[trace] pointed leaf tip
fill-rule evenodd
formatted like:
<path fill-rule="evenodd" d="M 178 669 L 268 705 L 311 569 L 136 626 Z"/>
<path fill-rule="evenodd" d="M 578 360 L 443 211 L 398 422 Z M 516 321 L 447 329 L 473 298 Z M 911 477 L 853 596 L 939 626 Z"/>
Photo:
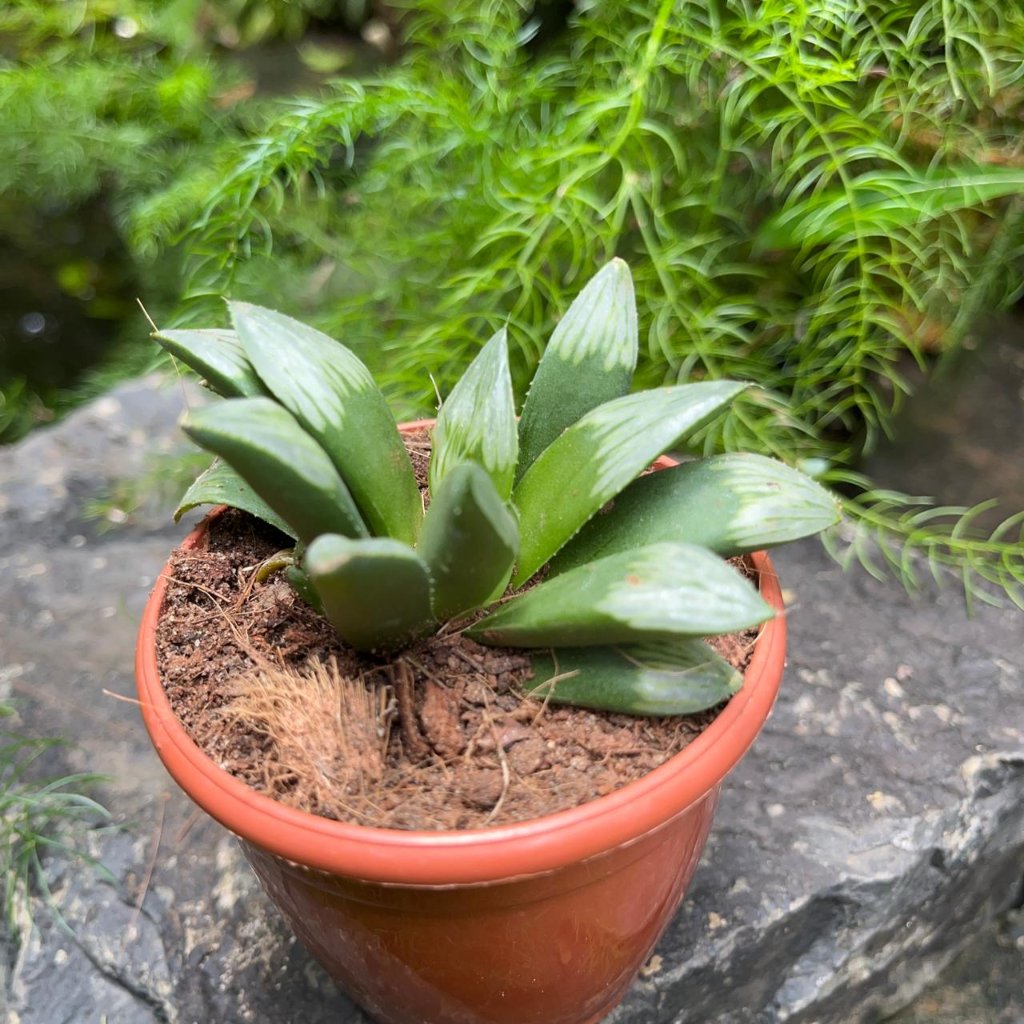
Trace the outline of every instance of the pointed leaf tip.
<path fill-rule="evenodd" d="M 584 287 L 555 328 L 535 373 L 523 409 L 519 428 L 521 449 L 518 470 L 519 479 L 546 448 L 567 428 L 597 406 L 626 394 L 629 390 L 638 355 L 638 334 L 635 296 L 629 266 L 617 257 L 604 266 Z"/>
<path fill-rule="evenodd" d="M 432 450 L 429 473 L 431 493 L 436 493 L 447 475 L 459 464 L 469 460 L 485 468 L 502 500 L 507 499 L 511 492 L 518 454 L 518 437 L 507 345 L 507 330 L 503 326 L 483 347 L 442 404 L 432 434 Z"/>
<path fill-rule="evenodd" d="M 154 332 L 153 337 L 164 349 L 202 377 L 211 390 L 224 397 L 252 397 L 266 395 L 266 389 L 246 356 L 235 331 L 227 329 L 170 329 Z"/>

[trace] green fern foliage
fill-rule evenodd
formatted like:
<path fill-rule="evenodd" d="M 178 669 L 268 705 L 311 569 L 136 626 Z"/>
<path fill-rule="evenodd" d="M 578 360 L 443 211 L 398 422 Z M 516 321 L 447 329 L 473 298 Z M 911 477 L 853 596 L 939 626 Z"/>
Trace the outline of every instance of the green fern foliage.
<path fill-rule="evenodd" d="M 444 390 L 487 332 L 508 324 L 518 384 L 530 374 L 553 323 L 547 310 L 566 311 L 574 288 L 609 257 L 621 255 L 635 267 L 641 333 L 639 377 L 645 384 L 734 377 L 759 383 L 728 420 L 701 439 L 705 451 L 747 449 L 848 470 L 887 433 L 909 389 L 905 366 L 957 346 L 979 308 L 1003 305 L 1018 295 L 1022 244 L 1017 199 L 1024 188 L 1024 166 L 1013 125 L 1024 103 L 1020 86 L 1024 17 L 1014 6 L 983 0 L 960 4 L 849 0 L 817 5 L 673 0 L 581 3 L 561 37 L 528 46 L 530 3 L 429 0 L 405 5 L 406 57 L 378 79 L 340 84 L 325 96 L 285 108 L 240 158 L 228 160 L 223 181 L 193 221 L 190 270 L 194 300 L 223 289 L 245 292 L 247 275 L 276 253 L 300 251 L 340 301 L 323 309 L 323 324 L 358 349 L 406 412 L 431 406 L 430 372 Z M 922 536 L 899 525 L 909 506 L 864 494 L 850 502 L 905 550 L 922 549 Z M 1002 557 L 1004 539 L 969 539 L 964 533 L 951 548 L 986 563 Z M 377 330 L 382 318 L 391 326 L 383 343 Z"/>
<path fill-rule="evenodd" d="M 843 474 L 887 435 L 911 388 L 907 369 L 958 347 L 982 311 L 1008 306 L 1022 293 L 1024 160 L 1018 127 L 1024 110 L 1024 11 L 1000 0 L 836 0 L 814 4 L 764 0 L 578 0 L 563 31 L 536 36 L 538 5 L 530 0 L 402 0 L 386 4 L 402 38 L 401 57 L 388 68 L 281 98 L 232 100 L 238 77 L 211 54 L 225 27 L 235 25 L 241 43 L 297 32 L 323 10 L 319 0 L 283 5 L 254 0 L 139 0 L 118 10 L 97 0 L 70 5 L 14 0 L 0 14 L 0 38 L 23 41 L 8 75 L 0 75 L 0 186 L 42 192 L 118 179 L 121 229 L 141 261 L 181 252 L 186 274 L 176 326 L 224 316 L 216 295 L 259 301 L 271 285 L 288 313 L 310 320 L 360 354 L 402 415 L 433 411 L 435 387 L 446 394 L 486 338 L 507 327 L 514 382 L 521 391 L 581 282 L 616 255 L 636 267 L 640 385 L 734 378 L 755 383 L 727 417 L 694 440 L 705 453 L 748 449 Z M 956 565 L 996 566 L 1015 556 L 1009 535 L 977 536 L 955 516 L 930 518 L 922 531 L 905 527 L 921 506 L 867 490 L 850 499 L 848 512 L 901 553 L 943 547 Z"/>

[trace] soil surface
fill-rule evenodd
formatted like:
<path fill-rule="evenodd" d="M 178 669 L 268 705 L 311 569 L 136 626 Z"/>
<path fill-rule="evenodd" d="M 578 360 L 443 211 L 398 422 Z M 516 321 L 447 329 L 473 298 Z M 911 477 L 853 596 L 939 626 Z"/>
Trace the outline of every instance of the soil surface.
<path fill-rule="evenodd" d="M 243 513 L 231 509 L 213 520 L 200 547 L 175 553 L 157 642 L 160 668 L 168 698 L 194 741 L 219 765 L 248 784 L 288 804 L 329 818 L 397 829 L 464 829 L 511 823 L 570 808 L 613 791 L 649 772 L 690 743 L 716 716 L 718 709 L 684 717 L 644 718 L 545 704 L 520 689 L 532 674 L 526 652 L 481 646 L 452 630 L 422 641 L 398 661 L 387 662 L 360 655 L 343 645 L 328 622 L 301 600 L 278 572 L 257 582 L 257 566 L 289 543 L 280 533 Z M 742 671 L 750 651 L 752 635 L 718 639 L 715 646 Z M 399 713 L 404 690 L 415 711 L 412 721 Z"/>

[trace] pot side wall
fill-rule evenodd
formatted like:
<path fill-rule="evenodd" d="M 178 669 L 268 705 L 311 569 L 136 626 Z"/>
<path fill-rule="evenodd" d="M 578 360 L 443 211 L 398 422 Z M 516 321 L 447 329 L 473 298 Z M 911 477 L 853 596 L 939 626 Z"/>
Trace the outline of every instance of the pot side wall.
<path fill-rule="evenodd" d="M 243 842 L 247 857 L 265 890 L 312 956 L 381 1024 L 586 1024 L 599 1020 L 618 1003 L 661 936 L 692 877 L 709 832 L 718 789 L 635 843 L 543 876 L 467 888 L 420 888 L 380 885 L 313 872 Z"/>

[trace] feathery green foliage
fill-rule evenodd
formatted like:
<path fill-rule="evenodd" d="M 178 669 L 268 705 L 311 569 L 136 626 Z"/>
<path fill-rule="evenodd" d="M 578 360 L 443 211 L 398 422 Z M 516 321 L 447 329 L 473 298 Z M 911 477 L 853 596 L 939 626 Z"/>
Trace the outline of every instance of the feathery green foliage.
<path fill-rule="evenodd" d="M 908 360 L 927 365 L 931 346 L 956 347 L 980 309 L 1005 305 L 1019 295 L 1024 244 L 1019 230 L 1024 169 L 1016 127 L 1023 104 L 1024 13 L 996 0 L 844 0 L 815 6 L 772 0 L 589 2 L 580 4 L 563 35 L 540 46 L 529 45 L 529 4 L 512 0 L 429 0 L 406 5 L 407 54 L 377 79 L 337 84 L 331 94 L 287 106 L 242 155 L 225 159 L 221 183 L 192 224 L 189 272 L 194 303 L 229 289 L 244 294 L 248 275 L 275 254 L 302 252 L 346 299 L 323 314 L 323 325 L 361 352 L 404 412 L 429 405 L 428 370 L 445 386 L 476 350 L 478 337 L 508 323 L 519 346 L 512 361 L 521 385 L 578 282 L 613 254 L 633 263 L 643 340 L 638 377 L 645 383 L 732 378 L 762 385 L 700 440 L 706 451 L 752 449 L 799 464 L 807 459 L 846 471 L 888 431 L 909 387 L 903 368 Z M 873 531 L 908 550 L 938 545 L 981 563 L 1020 560 L 1003 538 L 980 538 L 937 521 L 908 534 L 899 518 L 911 505 L 860 497 L 850 509 L 869 508 Z"/>
<path fill-rule="evenodd" d="M 186 415 L 183 426 L 189 436 L 224 460 L 192 485 L 182 503 L 233 501 L 258 516 L 265 505 L 299 542 L 290 556 L 274 556 L 298 591 L 323 612 L 350 647 L 371 655 L 397 655 L 430 633 L 466 616 L 469 635 L 483 643 L 541 649 L 568 648 L 573 683 L 566 693 L 540 662 L 537 678 L 551 699 L 642 714 L 679 713 L 716 704 L 734 692 L 739 676 L 693 640 L 758 625 L 775 614 L 749 581 L 711 550 L 689 542 L 688 531 L 673 525 L 681 518 L 698 538 L 715 535 L 707 520 L 728 508 L 736 545 L 783 542 L 814 533 L 838 520 L 836 504 L 827 491 L 795 471 L 759 459 L 756 488 L 744 474 L 710 473 L 683 494 L 688 506 L 681 515 L 673 493 L 645 505 L 643 517 L 607 517 L 603 530 L 610 553 L 583 550 L 570 569 L 527 590 L 522 586 L 661 455 L 721 414 L 745 386 L 727 381 L 707 381 L 623 394 L 630 386 L 637 345 L 634 310 L 608 318 L 608 309 L 632 304 L 629 269 L 618 259 L 594 276 L 570 308 L 574 343 L 549 345 L 536 374 L 543 384 L 530 391 L 533 424 L 563 423 L 560 432 L 525 430 L 534 458 L 516 486 L 518 434 L 504 328 L 485 345 L 445 401 L 433 429 L 427 512 L 419 502 L 410 526 L 403 496 L 416 483 L 409 459 L 391 457 L 400 435 L 365 367 L 343 346 L 278 312 L 231 302 L 234 331 L 155 334 L 193 367 L 229 367 L 207 378 L 224 399 Z M 238 381 L 252 381 L 272 397 L 243 397 Z M 220 339 L 231 361 L 211 359 L 209 348 Z M 385 513 L 361 519 L 351 496 L 363 507 Z M 568 350 L 589 358 L 565 358 Z"/>
<path fill-rule="evenodd" d="M 905 367 L 957 347 L 982 311 L 1008 306 L 1021 292 L 1024 164 L 1018 130 L 1024 104 L 1024 12 L 999 0 L 838 0 L 812 5 L 775 0 L 581 0 L 563 33 L 535 39 L 534 5 L 526 0 L 400 0 L 404 55 L 390 68 L 281 100 L 245 96 L 250 84 L 217 49 L 298 32 L 325 8 L 321 0 L 134 0 L 129 4 L 11 0 L 0 13 L 0 187 L 31 202 L 110 189 L 124 237 L 143 266 L 186 258 L 180 324 L 221 315 L 213 297 L 257 298 L 289 276 L 281 301 L 358 351 L 402 415 L 431 407 L 431 374 L 446 391 L 486 337 L 508 325 L 515 345 L 510 357 L 519 394 L 579 282 L 615 254 L 633 263 L 642 343 L 637 378 L 645 384 L 727 378 L 757 382 L 726 418 L 694 440 L 705 451 L 753 450 L 845 477 L 885 434 L 910 390 Z M 868 536 L 902 554 L 945 552 L 952 569 L 999 588 L 1024 570 L 1011 526 L 980 536 L 959 516 L 928 516 L 907 496 L 873 495 L 869 486 L 847 502 L 860 539 L 849 550 L 866 560 Z M 33 398 L 16 380 L 0 398 L 0 418 L 20 429 Z"/>

